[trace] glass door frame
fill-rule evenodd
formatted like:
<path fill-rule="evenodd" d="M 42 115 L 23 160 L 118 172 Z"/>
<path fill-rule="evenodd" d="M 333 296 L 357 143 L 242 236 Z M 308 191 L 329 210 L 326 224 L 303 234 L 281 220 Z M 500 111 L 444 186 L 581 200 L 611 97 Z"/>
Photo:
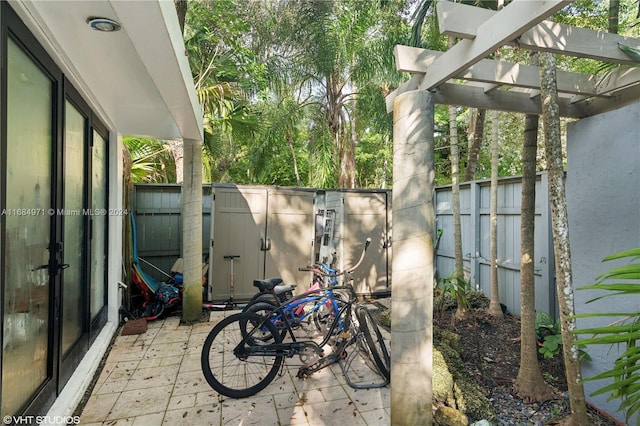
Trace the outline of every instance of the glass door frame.
<path fill-rule="evenodd" d="M 19 46 L 52 82 L 52 99 L 51 112 L 52 126 L 51 130 L 52 152 L 50 174 L 52 181 L 57 175 L 59 152 L 56 143 L 60 138 L 59 116 L 57 112 L 61 110 L 62 90 L 62 75 L 61 71 L 24 25 L 7 2 L 2 2 L 0 14 L 1 41 L 0 50 L 2 64 L 7 64 L 7 46 L 9 38 Z M 50 221 L 49 293 L 48 348 L 46 367 L 47 373 L 46 378 L 23 408 L 22 413 L 14 414 L 38 414 L 42 407 L 50 406 L 56 398 L 57 392 L 58 368 L 56 368 L 60 344 L 60 328 L 55 326 L 57 320 L 60 296 L 59 274 L 55 272 L 59 265 L 56 260 L 56 250 L 52 246 L 56 238 L 55 218 L 52 214 Z M 2 66 L 0 93 L 2 101 L 1 134 L 2 164 L 0 168 L 3 174 L 0 196 L 2 207 L 6 208 L 6 180 L 7 140 L 6 122 L 7 118 L 7 66 Z M 6 234 L 6 224 L 3 219 L 0 228 L 3 238 L 0 248 L 0 255 L 4 260 L 6 245 L 4 238 Z M 57 199 L 57 184 L 51 184 L 51 204 Z M 0 293 L 0 306 L 4 306 L 4 287 Z M 3 263 L 0 273 L 4 279 L 6 265 Z M 0 399 L 5 390 L 0 388 Z M 4 333 L 4 327 L 0 327 L 0 333 Z M 0 368 L 3 368 L 1 356 L 0 358 Z M 0 319 L 4 322 L 4 313 Z"/>
<path fill-rule="evenodd" d="M 87 186 L 87 208 L 91 208 L 92 204 L 92 189 L 93 165 L 92 160 L 94 153 L 94 137 L 95 133 L 99 134 L 105 141 L 105 150 L 104 154 L 106 158 L 105 163 L 105 208 L 108 212 L 109 201 L 110 181 L 110 155 L 109 132 L 106 126 L 92 113 L 91 115 L 89 131 L 89 148 L 87 154 L 87 164 L 86 171 L 88 179 Z M 108 274 L 109 244 L 109 221 L 112 216 L 107 216 L 104 231 L 106 236 L 104 243 L 104 275 L 103 279 L 104 291 L 104 296 L 102 302 L 102 307 L 99 312 L 95 317 L 91 318 L 91 281 L 88 277 L 86 281 L 86 286 L 87 295 L 85 299 L 87 316 L 89 324 L 89 344 L 93 343 L 100 331 L 106 323 L 108 318 Z M 91 241 L 93 230 L 93 216 L 89 216 L 89 221 L 87 231 L 88 238 L 87 243 L 87 278 L 91 272 L 90 264 L 92 256 L 92 248 Z"/>
<path fill-rule="evenodd" d="M 64 235 L 63 230 L 64 186 L 65 103 L 69 100 L 85 119 L 84 153 L 83 157 L 85 174 L 84 179 L 83 207 L 89 211 L 91 204 L 93 139 L 95 130 L 105 141 L 105 205 L 109 199 L 109 164 L 110 150 L 108 129 L 99 119 L 66 77 L 13 10 L 9 2 L 1 1 L 0 6 L 0 64 L 2 64 L 0 76 L 0 209 L 7 208 L 6 168 L 7 156 L 7 125 L 7 44 L 10 37 L 52 82 L 51 122 L 51 164 L 49 172 L 51 177 L 51 207 L 56 213 L 50 217 L 49 279 L 48 351 L 46 365 L 46 378 L 19 412 L 10 415 L 43 415 L 53 403 L 107 321 L 108 305 L 107 301 L 108 237 L 105 238 L 104 257 L 104 297 L 101 310 L 92 320 L 90 314 L 91 292 L 90 266 L 91 252 L 91 214 L 82 213 L 84 230 L 83 245 L 86 254 L 82 266 L 82 283 L 81 287 L 82 307 L 82 333 L 66 354 L 62 355 L 62 276 L 64 268 L 63 245 Z M 0 279 L 4 282 L 5 273 L 6 233 L 6 222 L 0 216 Z M 0 293 L 0 344 L 3 340 L 5 290 L 3 286 Z M 108 232 L 109 220 L 107 216 L 104 232 Z M 0 383 L 0 401 L 5 391 Z M 0 373 L 2 370 L 2 356 L 0 356 Z"/>
<path fill-rule="evenodd" d="M 80 292 L 81 302 L 81 334 L 66 354 L 61 353 L 63 349 L 59 343 L 58 364 L 59 375 L 57 389 L 59 393 L 69 379 L 87 351 L 89 346 L 89 325 L 87 319 L 86 302 L 88 298 L 87 283 L 89 279 L 88 261 L 90 252 L 89 243 L 89 224 L 90 216 L 86 214 L 87 205 L 90 194 L 90 163 L 89 159 L 91 126 L 90 127 L 91 111 L 88 106 L 65 77 L 64 82 L 64 95 L 62 125 L 62 138 L 58 148 L 56 184 L 57 196 L 56 204 L 61 207 L 58 211 L 68 211 L 67 206 L 64 205 L 65 159 L 66 136 L 65 131 L 67 100 L 84 119 L 83 132 L 83 166 L 84 170 L 82 199 L 83 211 L 78 213 L 82 218 L 83 234 L 82 239 L 83 261 L 80 266 L 81 286 Z M 59 249 L 57 253 L 57 269 L 60 295 L 60 301 L 58 310 L 59 316 L 57 323 L 60 339 L 62 339 L 64 323 L 64 266 L 64 230 L 67 214 L 56 214 L 56 244 Z"/>

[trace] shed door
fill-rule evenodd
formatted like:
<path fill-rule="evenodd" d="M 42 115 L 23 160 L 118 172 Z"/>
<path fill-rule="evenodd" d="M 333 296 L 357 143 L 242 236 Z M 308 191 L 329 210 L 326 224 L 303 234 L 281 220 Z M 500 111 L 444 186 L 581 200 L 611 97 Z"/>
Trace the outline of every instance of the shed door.
<path fill-rule="evenodd" d="M 372 241 L 363 261 L 353 274 L 354 287 L 358 294 L 368 294 L 384 292 L 390 290 L 388 283 L 390 260 L 387 245 L 388 238 L 387 221 L 387 195 L 383 193 L 355 193 L 345 192 L 344 197 L 344 214 L 343 245 L 344 267 L 350 267 L 358 261 L 365 241 L 370 237 Z"/>
<path fill-rule="evenodd" d="M 248 300 L 257 290 L 252 285 L 254 279 L 282 277 L 286 284 L 299 284 L 298 290 L 303 292 L 309 280 L 308 274 L 299 272 L 298 267 L 307 265 L 311 262 L 313 251 L 313 214 L 314 192 L 310 191 L 222 186 L 214 186 L 210 265 L 211 269 L 209 276 L 209 301 L 220 302 L 230 298 L 230 261 L 224 257 L 234 255 L 240 257 L 233 260 L 234 274 L 234 301 Z"/>
<path fill-rule="evenodd" d="M 267 190 L 260 188 L 215 187 L 212 199 L 212 244 L 210 260 L 211 269 L 209 275 L 209 300 L 214 301 L 227 300 L 230 296 L 230 273 L 231 261 L 224 257 L 233 255 L 241 256 L 233 260 L 234 274 L 234 299 L 249 299 L 256 291 L 252 284 L 254 279 L 264 277 L 264 252 L 260 249 L 266 240 L 266 224 Z"/>
<path fill-rule="evenodd" d="M 314 226 L 314 201 L 315 193 L 297 190 L 271 189 L 268 195 L 268 210 L 267 233 L 268 249 L 265 253 L 265 277 L 281 276 L 286 284 L 298 283 L 297 293 L 304 292 L 309 281 L 309 273 L 298 271 L 298 268 L 309 264 L 313 258 Z"/>

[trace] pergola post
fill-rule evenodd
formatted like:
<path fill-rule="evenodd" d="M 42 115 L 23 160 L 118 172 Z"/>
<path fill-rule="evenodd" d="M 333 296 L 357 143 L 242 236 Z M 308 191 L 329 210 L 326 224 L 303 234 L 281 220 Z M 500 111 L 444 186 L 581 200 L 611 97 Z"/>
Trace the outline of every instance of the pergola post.
<path fill-rule="evenodd" d="M 183 321 L 198 321 L 202 314 L 202 198 L 202 141 L 184 140 L 184 177 L 182 187 L 182 246 L 183 268 Z"/>
<path fill-rule="evenodd" d="M 397 96 L 394 101 L 393 178 L 393 250 L 392 273 L 393 290 L 392 294 L 391 347 L 392 368 L 391 373 L 391 424 L 396 425 L 432 425 L 432 325 L 433 309 L 434 251 L 433 242 L 435 213 L 433 204 L 434 184 L 434 100 L 428 91 L 410 91 Z"/>

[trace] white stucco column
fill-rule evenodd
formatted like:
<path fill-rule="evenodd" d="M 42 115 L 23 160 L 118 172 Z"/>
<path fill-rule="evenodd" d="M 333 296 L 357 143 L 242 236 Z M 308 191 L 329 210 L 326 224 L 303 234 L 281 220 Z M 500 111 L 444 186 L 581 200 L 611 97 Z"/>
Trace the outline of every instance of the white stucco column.
<path fill-rule="evenodd" d="M 401 94 L 394 100 L 393 181 L 393 258 L 392 264 L 391 375 L 391 425 L 432 425 L 432 331 L 433 293 L 433 241 L 435 213 L 433 204 L 434 184 L 434 101 L 427 91 L 413 91 Z"/>
<path fill-rule="evenodd" d="M 184 172 L 182 188 L 182 248 L 184 280 L 183 291 L 183 321 L 195 321 L 200 319 L 202 312 L 202 176 L 202 141 L 184 140 Z"/>

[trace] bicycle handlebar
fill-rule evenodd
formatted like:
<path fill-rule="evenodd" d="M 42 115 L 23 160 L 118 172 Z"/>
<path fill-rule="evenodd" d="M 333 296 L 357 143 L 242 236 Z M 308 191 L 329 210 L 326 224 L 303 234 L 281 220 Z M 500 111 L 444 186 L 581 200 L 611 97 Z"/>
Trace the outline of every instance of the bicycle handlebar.
<path fill-rule="evenodd" d="M 332 277 L 330 278 L 341 276 L 352 272 L 358 267 L 359 267 L 363 260 L 366 252 L 371 242 L 371 238 L 366 238 L 365 245 L 359 259 L 355 265 L 348 269 L 346 269 L 340 272 L 332 273 L 326 273 L 320 268 L 314 265 L 310 265 L 305 267 L 299 267 L 298 270 L 301 271 L 310 271 L 326 277 Z"/>

